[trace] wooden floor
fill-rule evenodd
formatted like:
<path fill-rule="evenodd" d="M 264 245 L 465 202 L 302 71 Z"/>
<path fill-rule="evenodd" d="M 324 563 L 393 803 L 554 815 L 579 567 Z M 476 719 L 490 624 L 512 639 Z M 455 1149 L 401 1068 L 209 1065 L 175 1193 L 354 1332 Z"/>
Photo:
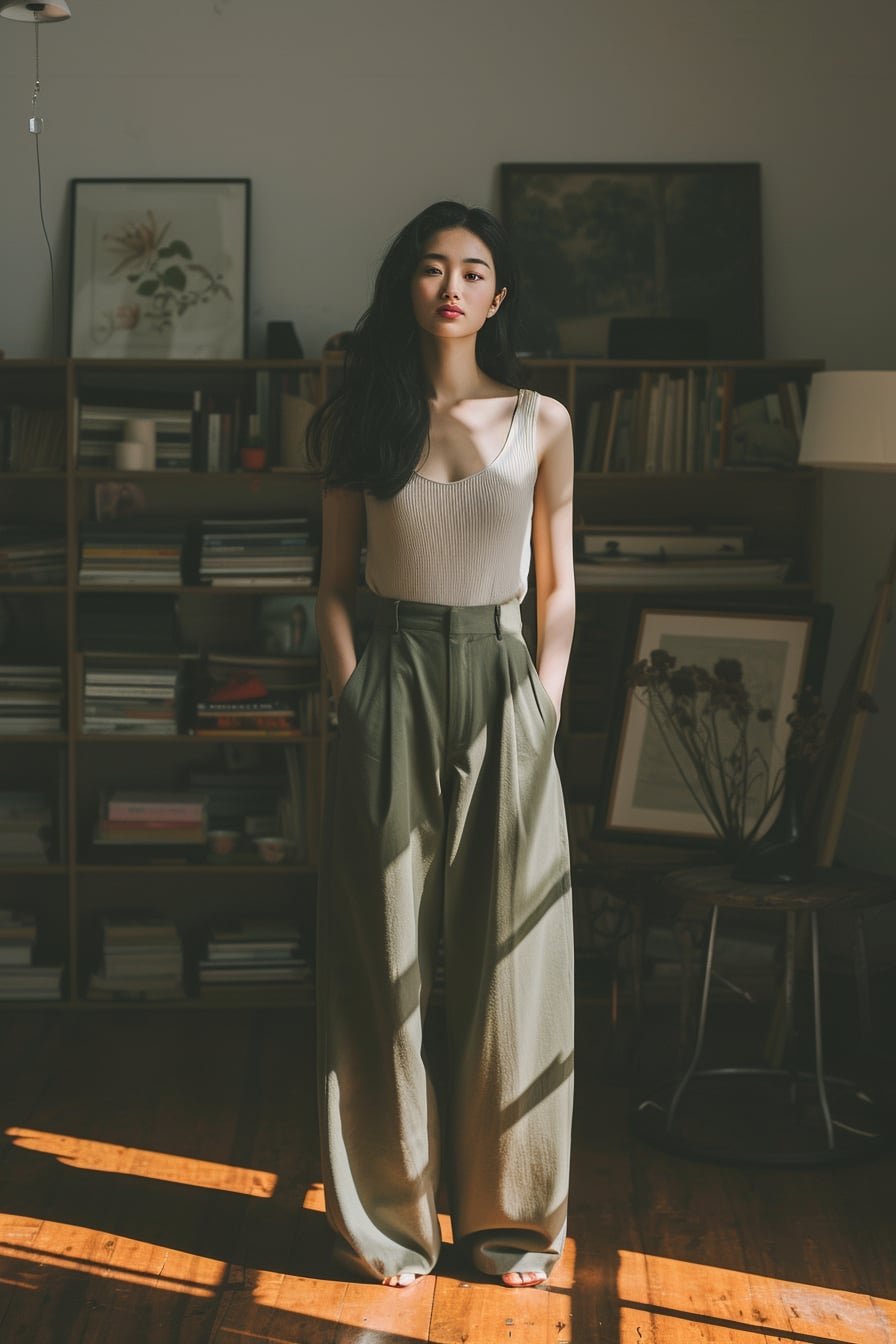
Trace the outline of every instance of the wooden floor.
<path fill-rule="evenodd" d="M 568 1250 L 548 1289 L 507 1290 L 472 1273 L 447 1245 L 437 1272 L 404 1292 L 342 1280 L 331 1266 L 316 1152 L 312 1020 L 307 1010 L 80 1013 L 18 1012 L 0 1018 L 4 1036 L 0 1165 L 0 1339 L 3 1344 L 405 1344 L 536 1344 L 753 1344 L 764 1341 L 896 1344 L 896 1157 L 847 1168 L 751 1169 L 717 1166 L 671 1157 L 632 1138 L 626 1120 L 628 1088 L 607 1064 L 605 1008 L 580 1009 L 573 1191 Z"/>

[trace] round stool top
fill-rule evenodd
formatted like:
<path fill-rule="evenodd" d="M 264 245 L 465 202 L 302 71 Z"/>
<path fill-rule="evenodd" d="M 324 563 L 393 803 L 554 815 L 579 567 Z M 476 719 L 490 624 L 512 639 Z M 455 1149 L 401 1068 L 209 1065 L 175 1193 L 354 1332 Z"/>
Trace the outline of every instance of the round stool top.
<path fill-rule="evenodd" d="M 663 887 L 679 897 L 699 900 L 713 905 L 755 909 L 814 910 L 838 907 L 847 909 L 864 908 L 896 900 L 896 878 L 849 868 L 818 869 L 810 881 L 801 883 L 745 882 L 733 877 L 730 864 L 692 867 L 670 871 L 663 878 Z"/>

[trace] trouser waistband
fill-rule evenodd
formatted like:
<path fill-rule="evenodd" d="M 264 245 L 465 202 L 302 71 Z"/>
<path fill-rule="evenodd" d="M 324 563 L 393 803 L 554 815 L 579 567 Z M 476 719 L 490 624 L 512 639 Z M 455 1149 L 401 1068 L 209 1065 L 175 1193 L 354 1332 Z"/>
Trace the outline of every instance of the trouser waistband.
<path fill-rule="evenodd" d="M 397 633 L 404 629 L 441 631 L 447 634 L 494 634 L 500 639 L 504 631 L 520 633 L 522 626 L 519 602 L 515 599 L 505 603 L 470 606 L 454 606 L 376 597 L 375 624 L 377 628 L 389 629 Z"/>

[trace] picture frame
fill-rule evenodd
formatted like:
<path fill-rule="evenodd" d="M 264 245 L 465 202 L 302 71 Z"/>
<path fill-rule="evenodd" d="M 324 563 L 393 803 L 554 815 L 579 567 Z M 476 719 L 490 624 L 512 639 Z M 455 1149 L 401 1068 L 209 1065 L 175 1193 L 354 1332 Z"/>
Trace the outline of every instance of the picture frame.
<path fill-rule="evenodd" d="M 653 601 L 640 606 L 634 613 L 634 631 L 623 666 L 609 739 L 596 829 L 602 838 L 689 846 L 718 845 L 719 839 L 678 770 L 688 773 L 688 763 L 679 749 L 674 760 L 647 708 L 628 681 L 628 669 L 658 648 L 675 657 L 679 666 L 703 666 L 711 672 L 720 659 L 736 659 L 743 667 L 743 680 L 754 704 L 772 712 L 768 723 L 760 723 L 754 714 L 750 721 L 751 744 L 760 747 L 775 767 L 782 766 L 789 733 L 788 718 L 799 690 L 811 687 L 817 695 L 821 689 L 832 616 L 831 605 L 819 603 L 800 608 L 687 606 Z M 779 800 L 765 818 L 756 838 L 769 828 L 777 815 Z"/>
<path fill-rule="evenodd" d="M 319 643 L 315 621 L 315 608 L 316 600 L 314 596 L 278 595 L 261 597 L 258 608 L 258 637 L 260 649 L 267 655 L 278 657 L 313 658 L 319 655 Z"/>
<path fill-rule="evenodd" d="M 203 359 L 243 359 L 247 352 L 250 209 L 251 185 L 249 178 L 142 178 L 128 179 L 82 178 L 71 181 L 69 355 L 80 358 Z"/>
<path fill-rule="evenodd" d="M 501 213 L 521 272 L 521 322 L 526 354 L 602 358 L 612 357 L 611 322 L 642 327 L 640 348 L 627 339 L 624 355 L 632 358 L 761 359 L 764 347 L 759 163 L 505 163 L 500 166 Z M 677 329 L 663 343 L 662 329 Z M 673 342 L 688 342 L 677 351 Z"/>

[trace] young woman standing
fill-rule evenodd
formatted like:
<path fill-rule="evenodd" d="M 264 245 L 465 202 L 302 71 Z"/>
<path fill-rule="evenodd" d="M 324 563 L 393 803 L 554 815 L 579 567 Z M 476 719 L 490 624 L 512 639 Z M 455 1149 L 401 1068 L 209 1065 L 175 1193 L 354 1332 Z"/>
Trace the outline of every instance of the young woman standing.
<path fill-rule="evenodd" d="M 321 850 L 318 951 L 320 1112 L 326 1204 L 344 1259 L 367 1276 L 402 1287 L 433 1268 L 441 1246 L 435 1194 L 445 1167 L 454 1235 L 481 1271 L 513 1286 L 544 1281 L 562 1250 L 566 1228 L 573 1058 L 571 893 L 564 810 L 553 746 L 574 625 L 572 543 L 573 436 L 565 407 L 520 386 L 512 322 L 518 289 L 503 228 L 486 211 L 440 201 L 409 222 L 390 247 L 347 357 L 344 387 L 313 420 L 309 439 L 324 481 L 323 546 L 316 620 L 340 722 L 329 779 Z M 450 1095 L 444 1136 L 424 1054 L 423 1030 L 440 936 L 443 941 Z M 375 629 L 358 661 L 352 615 L 366 528 L 366 583 L 375 596 Z M 521 633 L 520 602 L 526 591 L 534 554 L 538 639 L 534 665 Z"/>

